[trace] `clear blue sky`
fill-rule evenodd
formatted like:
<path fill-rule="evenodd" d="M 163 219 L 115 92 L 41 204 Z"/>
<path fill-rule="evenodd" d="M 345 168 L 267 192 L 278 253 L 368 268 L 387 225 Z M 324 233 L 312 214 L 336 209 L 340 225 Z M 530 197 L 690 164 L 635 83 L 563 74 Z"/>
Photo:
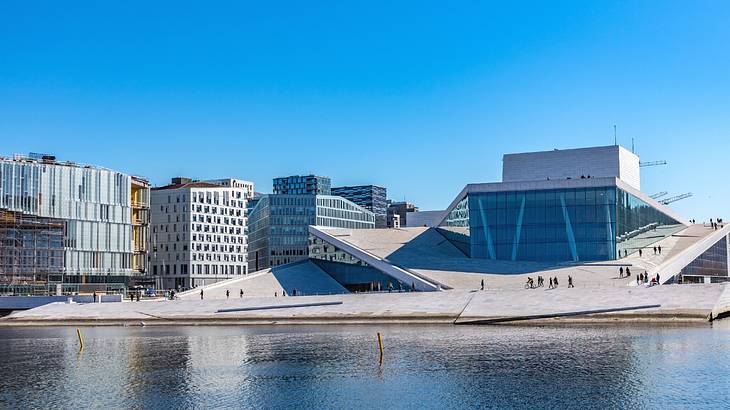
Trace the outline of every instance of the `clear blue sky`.
<path fill-rule="evenodd" d="M 335 185 L 373 183 L 387 186 L 392 199 L 407 199 L 426 209 L 443 209 L 466 183 L 500 180 L 502 153 L 613 144 L 613 123 L 618 125 L 619 142 L 630 148 L 632 136 L 642 160 L 668 160 L 669 166 L 643 169 L 643 191 L 695 192 L 695 197 L 673 205 L 686 216 L 699 219 L 727 215 L 730 136 L 730 2 L 619 1 L 531 2 L 374 2 L 151 2 L 147 1 L 65 2 L 2 1 L 0 9 L 0 152 L 7 154 L 37 151 L 146 176 L 157 185 L 178 174 L 198 178 L 236 177 L 255 181 L 258 191 L 269 192 L 272 177 L 301 173 L 329 175 Z"/>

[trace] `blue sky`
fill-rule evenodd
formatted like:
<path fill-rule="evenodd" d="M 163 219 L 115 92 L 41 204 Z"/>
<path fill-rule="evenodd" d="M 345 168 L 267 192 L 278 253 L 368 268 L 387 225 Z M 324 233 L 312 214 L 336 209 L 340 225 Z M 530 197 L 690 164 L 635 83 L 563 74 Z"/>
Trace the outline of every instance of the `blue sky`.
<path fill-rule="evenodd" d="M 642 169 L 643 191 L 693 192 L 696 196 L 672 205 L 688 218 L 723 217 L 730 199 L 727 187 L 730 118 L 730 2 L 619 1 L 497 2 L 214 2 L 51 2 L 5 1 L 0 4 L 0 147 L 1 153 L 50 152 L 63 159 L 96 164 L 148 177 L 156 185 L 178 174 L 197 178 L 236 177 L 255 181 L 258 191 L 270 191 L 272 177 L 301 173 L 329 175 L 335 185 L 373 183 L 387 186 L 392 199 L 407 199 L 426 209 L 443 209 L 466 183 L 500 180 L 502 153 L 613 144 L 613 124 L 618 126 L 619 143 L 631 148 L 631 137 L 642 160 L 668 160 L 669 166 Z"/>

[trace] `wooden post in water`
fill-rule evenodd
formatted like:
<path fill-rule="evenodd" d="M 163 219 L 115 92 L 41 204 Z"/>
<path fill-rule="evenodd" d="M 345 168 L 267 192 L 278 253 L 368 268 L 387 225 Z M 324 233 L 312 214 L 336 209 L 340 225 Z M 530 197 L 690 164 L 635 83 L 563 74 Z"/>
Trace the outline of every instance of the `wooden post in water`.
<path fill-rule="evenodd" d="M 380 354 L 380 365 L 382 365 L 383 361 L 383 355 L 384 355 L 382 339 L 380 332 L 378 332 L 377 335 L 379 348 Z"/>
<path fill-rule="evenodd" d="M 79 340 L 80 346 L 80 350 L 83 350 L 84 345 L 82 336 L 78 327 L 77 330 L 77 335 Z"/>

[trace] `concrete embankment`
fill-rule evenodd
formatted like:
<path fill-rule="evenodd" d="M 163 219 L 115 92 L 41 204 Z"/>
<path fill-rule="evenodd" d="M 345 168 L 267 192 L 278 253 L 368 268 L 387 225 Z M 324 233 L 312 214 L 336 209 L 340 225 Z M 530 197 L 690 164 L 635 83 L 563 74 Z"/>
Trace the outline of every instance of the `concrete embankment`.
<path fill-rule="evenodd" d="M 437 323 L 446 324 L 536 323 L 637 322 L 668 323 L 706 322 L 726 289 L 724 284 L 706 285 L 667 285 L 649 288 L 594 288 L 481 291 L 463 291 L 287 297 L 249 297 L 220 300 L 188 300 L 84 304 L 56 303 L 13 314 L 0 320 L 0 325 L 9 326 L 66 325 L 156 325 L 191 324 L 200 325 L 245 324 Z"/>

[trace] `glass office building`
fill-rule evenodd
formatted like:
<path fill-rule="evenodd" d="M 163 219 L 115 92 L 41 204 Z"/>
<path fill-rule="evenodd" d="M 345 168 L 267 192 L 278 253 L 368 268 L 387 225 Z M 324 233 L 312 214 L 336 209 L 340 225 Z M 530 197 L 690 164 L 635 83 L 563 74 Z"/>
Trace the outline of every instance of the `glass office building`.
<path fill-rule="evenodd" d="M 336 187 L 332 188 L 332 195 L 343 197 L 364 208 L 369 210 L 375 214 L 375 228 L 387 228 L 387 191 L 384 187 L 373 185 L 363 185 L 361 186 L 350 186 Z"/>
<path fill-rule="evenodd" d="M 509 190 L 509 186 L 498 186 L 492 183 L 492 189 L 468 191 L 450 210 L 439 228 L 440 232 L 466 254 L 471 257 L 497 260 L 555 262 L 612 260 L 627 255 L 685 228 L 683 224 L 663 211 L 616 185 L 598 186 L 593 183 L 587 184 L 575 179 L 559 185 L 578 185 L 557 189 Z M 543 185 L 551 186 L 547 180 Z"/>
<path fill-rule="evenodd" d="M 315 195 L 331 195 L 331 181 L 329 177 L 318 176 L 314 175 L 294 175 L 292 176 L 273 178 L 273 193 L 284 195 L 300 195 L 304 194 Z"/>
<path fill-rule="evenodd" d="M 249 271 L 253 272 L 273 266 L 299 261 L 308 258 L 309 242 L 308 226 L 313 225 L 327 227 L 357 229 L 367 229 L 375 227 L 375 215 L 370 211 L 350 201 L 340 197 L 327 195 L 275 195 L 263 195 L 256 205 L 249 213 L 249 250 L 248 257 Z"/>

